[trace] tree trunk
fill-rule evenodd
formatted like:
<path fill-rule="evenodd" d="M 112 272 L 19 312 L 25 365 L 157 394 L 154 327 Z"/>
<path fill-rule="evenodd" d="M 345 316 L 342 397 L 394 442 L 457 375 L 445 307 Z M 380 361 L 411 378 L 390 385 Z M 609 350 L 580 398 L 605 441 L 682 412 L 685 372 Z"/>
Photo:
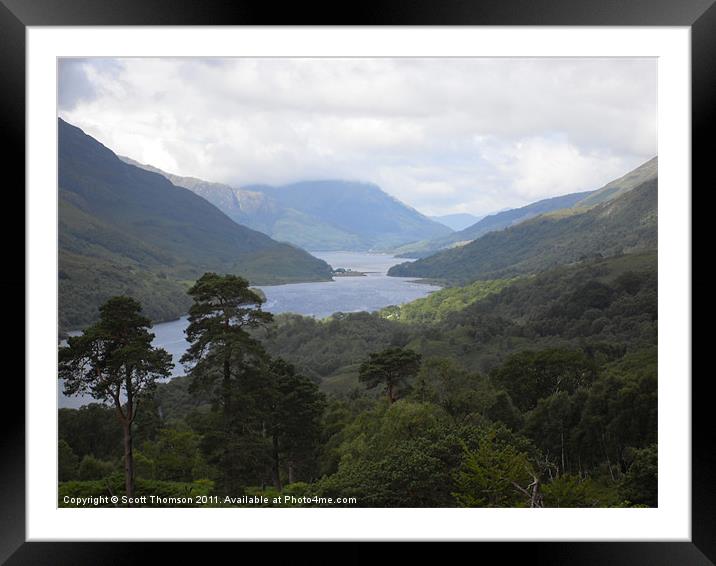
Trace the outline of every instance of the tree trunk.
<path fill-rule="evenodd" d="M 542 508 L 542 496 L 540 492 L 540 482 L 538 478 L 534 476 L 532 486 L 532 494 L 530 500 L 530 508 Z"/>
<path fill-rule="evenodd" d="M 230 373 L 231 367 L 230 363 L 231 359 L 231 350 L 229 346 L 225 344 L 223 367 L 223 377 L 222 390 L 224 406 L 224 423 L 226 431 L 228 433 L 230 428 L 231 394 L 231 385 L 230 381 L 231 375 Z M 225 309 L 224 314 L 224 326 L 227 337 L 230 331 L 230 318 Z"/>
<path fill-rule="evenodd" d="M 124 443 L 124 457 L 125 479 L 125 484 L 126 494 L 128 498 L 134 497 L 134 469 L 131 422 L 127 419 L 123 420 Z M 134 506 L 130 501 L 129 506 Z"/>
<path fill-rule="evenodd" d="M 127 398 L 125 419 L 123 421 L 124 445 L 125 477 L 125 483 L 126 495 L 130 500 L 127 506 L 134 506 L 130 499 L 134 497 L 134 473 L 133 450 L 132 425 L 135 417 L 134 394 L 131 379 L 131 370 L 127 367 L 125 382 L 126 394 Z"/>
<path fill-rule="evenodd" d="M 606 442 L 604 436 L 604 432 L 602 431 L 601 435 L 602 443 L 608 467 L 612 481 L 616 481 L 613 470 L 608 453 Z"/>
<path fill-rule="evenodd" d="M 280 477 L 280 470 L 279 447 L 278 437 L 275 433 L 272 438 L 273 452 L 272 473 L 274 485 L 275 489 L 280 492 L 282 488 Z"/>
<path fill-rule="evenodd" d="M 223 387 L 224 417 L 225 423 L 228 429 L 229 418 L 231 407 L 231 395 L 230 372 L 230 361 L 228 356 L 224 359 L 223 368 L 223 381 L 222 385 Z"/>
<path fill-rule="evenodd" d="M 395 399 L 393 393 L 393 386 L 392 384 L 388 384 L 387 389 L 387 393 L 389 404 L 390 405 L 394 404 Z"/>
<path fill-rule="evenodd" d="M 294 465 L 293 461 L 289 460 L 288 465 L 288 483 L 290 484 L 294 483 Z"/>
<path fill-rule="evenodd" d="M 236 479 L 239 456 L 236 452 L 236 448 L 234 444 L 235 438 L 235 433 L 233 424 L 232 403 L 231 371 L 230 354 L 225 354 L 223 364 L 223 375 L 221 387 L 221 391 L 223 406 L 223 423 L 225 438 L 227 445 L 224 450 L 224 463 L 222 473 L 224 485 L 229 487 L 230 490 L 235 490 L 234 486 Z"/>

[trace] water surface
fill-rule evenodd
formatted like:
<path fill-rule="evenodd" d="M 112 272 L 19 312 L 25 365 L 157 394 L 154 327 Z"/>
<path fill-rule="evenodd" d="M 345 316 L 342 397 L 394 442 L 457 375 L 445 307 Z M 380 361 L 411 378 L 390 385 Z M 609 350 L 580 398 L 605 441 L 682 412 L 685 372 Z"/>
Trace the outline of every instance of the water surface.
<path fill-rule="evenodd" d="M 300 283 L 259 287 L 266 295 L 265 310 L 276 314 L 290 312 L 318 318 L 324 318 L 336 312 L 371 312 L 390 305 L 398 305 L 424 297 L 440 287 L 416 282 L 415 278 L 387 277 L 389 267 L 405 261 L 411 261 L 385 254 L 373 254 L 357 252 L 310 252 L 315 256 L 327 262 L 335 269 L 342 268 L 365 273 L 365 276 L 335 277 L 333 281 L 324 282 Z M 174 364 L 173 376 L 184 375 L 184 369 L 178 361 L 189 346 L 185 339 L 184 330 L 187 325 L 187 317 L 183 316 L 178 320 L 155 324 L 152 328 L 155 338 L 152 345 L 166 349 L 172 355 Z M 77 408 L 94 400 L 88 396 L 66 397 L 59 388 L 59 406 Z"/>

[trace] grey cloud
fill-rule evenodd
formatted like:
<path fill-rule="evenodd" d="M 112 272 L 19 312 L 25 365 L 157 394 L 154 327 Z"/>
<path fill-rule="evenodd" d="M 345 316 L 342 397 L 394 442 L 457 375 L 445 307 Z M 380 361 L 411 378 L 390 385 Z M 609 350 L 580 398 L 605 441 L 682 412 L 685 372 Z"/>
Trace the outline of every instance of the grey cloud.
<path fill-rule="evenodd" d="M 60 110 L 72 110 L 82 103 L 87 103 L 91 102 L 100 96 L 100 87 L 96 79 L 93 80 L 92 75 L 97 76 L 107 75 L 110 79 L 118 76 L 122 68 L 121 63 L 115 59 L 101 58 L 59 58 L 58 63 L 58 106 Z"/>
<path fill-rule="evenodd" d="M 82 59 L 58 59 L 58 105 L 61 110 L 69 110 L 74 108 L 82 101 L 89 101 L 95 98 L 96 94 L 93 84 L 88 78 L 86 72 L 86 60 Z"/>
<path fill-rule="evenodd" d="M 119 152 L 180 174 L 236 184 L 288 182 L 305 179 L 333 177 L 377 182 L 388 192 L 428 214 L 464 211 L 480 214 L 566 192 L 595 188 L 656 154 L 656 59 L 632 58 L 410 59 L 203 59 L 169 58 L 165 59 L 72 60 L 60 66 L 60 110 L 64 117 Z"/>

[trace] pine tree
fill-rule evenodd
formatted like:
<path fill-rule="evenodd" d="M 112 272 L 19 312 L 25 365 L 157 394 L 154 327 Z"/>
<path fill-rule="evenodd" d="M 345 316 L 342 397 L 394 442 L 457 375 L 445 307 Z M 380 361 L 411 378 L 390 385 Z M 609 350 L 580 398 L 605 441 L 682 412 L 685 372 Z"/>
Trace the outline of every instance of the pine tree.
<path fill-rule="evenodd" d="M 163 349 L 152 347 L 153 334 L 149 332 L 150 320 L 141 315 L 141 304 L 130 297 L 118 296 L 110 299 L 100 307 L 100 321 L 88 328 L 80 336 L 68 338 L 68 345 L 59 349 L 59 378 L 64 380 L 65 395 L 89 394 L 96 399 L 113 404 L 122 427 L 124 438 L 124 464 L 126 496 L 134 497 L 133 427 L 140 405 L 154 390 L 158 379 L 170 376 L 172 366 L 171 355 Z"/>
<path fill-rule="evenodd" d="M 265 392 L 266 366 L 268 357 L 259 341 L 252 337 L 249 331 L 271 321 L 272 315 L 260 309 L 264 299 L 249 287 L 248 281 L 238 276 L 206 273 L 188 291 L 194 301 L 189 312 L 189 324 L 185 332 L 190 345 L 181 360 L 192 376 L 192 389 L 213 389 L 217 383 L 223 424 L 210 435 L 205 447 L 211 452 L 210 457 L 222 471 L 223 488 L 232 492 L 242 488 L 241 478 L 261 464 L 266 450 L 256 429 L 262 409 L 260 395 Z"/>
<path fill-rule="evenodd" d="M 225 424 L 229 426 L 232 410 L 233 384 L 247 365 L 260 359 L 264 354 L 261 344 L 250 335 L 248 331 L 272 320 L 272 315 L 260 309 L 264 299 L 251 289 L 247 280 L 233 275 L 218 275 L 214 273 L 205 273 L 188 291 L 194 302 L 189 311 L 189 324 L 186 330 L 187 339 L 191 344 L 180 360 L 190 370 L 195 384 L 211 385 L 219 376 L 221 380 L 221 395 Z"/>
<path fill-rule="evenodd" d="M 421 355 L 413 351 L 400 348 L 389 348 L 378 353 L 370 354 L 369 359 L 361 364 L 359 371 L 359 378 L 370 390 L 380 384 L 384 384 L 389 403 L 394 403 L 397 399 L 396 387 L 407 385 L 408 380 L 415 377 L 420 369 Z"/>
<path fill-rule="evenodd" d="M 272 378 L 272 401 L 267 427 L 271 437 L 272 453 L 272 463 L 271 476 L 277 491 L 282 489 L 281 474 L 282 466 L 286 466 L 288 483 L 293 483 L 296 479 L 296 470 L 309 471 L 315 463 L 321 431 L 321 421 L 325 406 L 325 397 L 319 390 L 317 385 L 305 376 L 296 373 L 295 368 L 280 358 L 271 362 L 270 371 Z"/>

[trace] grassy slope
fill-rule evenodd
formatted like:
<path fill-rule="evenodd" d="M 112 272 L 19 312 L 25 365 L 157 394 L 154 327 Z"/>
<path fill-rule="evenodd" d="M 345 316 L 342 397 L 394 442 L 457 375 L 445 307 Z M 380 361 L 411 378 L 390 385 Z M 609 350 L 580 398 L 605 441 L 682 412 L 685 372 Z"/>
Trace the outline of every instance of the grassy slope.
<path fill-rule="evenodd" d="M 483 299 L 492 294 L 499 292 L 518 279 L 504 279 L 477 281 L 466 286 L 443 289 L 432 293 L 426 297 L 400 306 L 387 307 L 379 311 L 380 315 L 387 319 L 401 322 L 421 324 L 429 324 L 445 320 L 450 313 L 459 311 L 471 304 Z"/>

